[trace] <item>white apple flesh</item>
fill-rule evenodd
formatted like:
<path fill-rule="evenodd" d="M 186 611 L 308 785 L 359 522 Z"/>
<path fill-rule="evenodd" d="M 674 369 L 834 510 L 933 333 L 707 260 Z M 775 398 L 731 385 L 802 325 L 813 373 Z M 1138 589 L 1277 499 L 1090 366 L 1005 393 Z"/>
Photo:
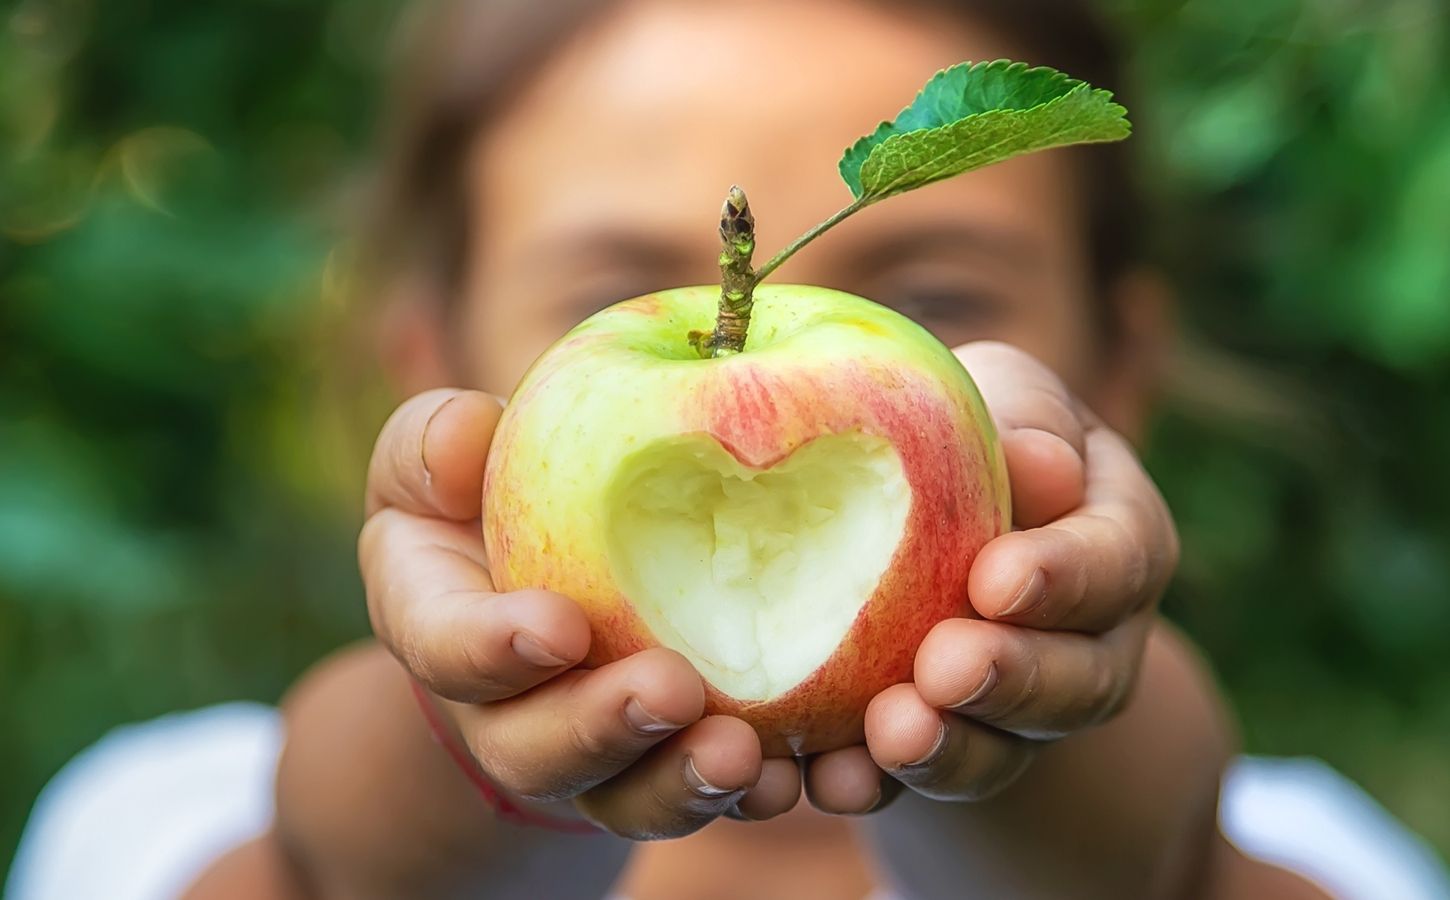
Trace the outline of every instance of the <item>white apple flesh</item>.
<path fill-rule="evenodd" d="M 967 575 L 978 549 L 1010 526 L 1007 478 L 994 428 L 972 380 L 948 349 L 908 318 L 862 298 L 813 286 L 759 286 L 744 352 L 703 360 L 687 340 L 688 331 L 710 327 L 719 297 L 718 286 L 670 290 L 617 304 L 581 323 L 540 358 L 519 385 L 498 427 L 485 472 L 483 531 L 497 589 L 546 588 L 575 599 L 592 621 L 591 665 L 603 664 L 649 647 L 664 646 L 682 653 L 706 680 L 709 711 L 739 716 L 755 727 L 770 755 L 816 753 L 861 741 L 864 707 L 880 689 L 910 679 L 914 652 L 929 629 L 944 618 L 967 613 Z"/>

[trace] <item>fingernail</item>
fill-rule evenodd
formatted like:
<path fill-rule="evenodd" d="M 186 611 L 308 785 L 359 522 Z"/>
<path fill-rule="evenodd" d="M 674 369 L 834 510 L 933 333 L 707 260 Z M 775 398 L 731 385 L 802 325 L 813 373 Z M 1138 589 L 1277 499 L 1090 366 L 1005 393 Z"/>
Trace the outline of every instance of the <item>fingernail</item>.
<path fill-rule="evenodd" d="M 883 805 L 885 798 L 885 792 L 879 783 L 877 792 L 872 802 L 863 809 L 857 811 L 843 812 L 837 814 L 848 817 L 866 816 L 874 812 Z"/>
<path fill-rule="evenodd" d="M 986 697 L 999 682 L 999 673 L 995 662 L 991 662 L 984 680 L 965 698 L 949 708 L 956 710 L 972 706 Z"/>
<path fill-rule="evenodd" d="M 692 792 L 705 799 L 716 800 L 728 797 L 733 797 L 732 803 L 744 795 L 745 791 L 741 789 L 722 788 L 711 784 L 701 776 L 691 757 L 685 756 L 683 768 L 683 777 L 686 784 Z"/>
<path fill-rule="evenodd" d="M 903 764 L 899 768 L 905 770 L 919 769 L 936 763 L 944 754 L 948 745 L 949 731 L 946 721 L 941 721 L 936 739 L 931 747 L 923 756 L 916 760 Z"/>
<path fill-rule="evenodd" d="M 1035 569 L 1018 591 L 1010 604 L 999 615 L 1003 617 L 1021 615 L 1032 610 L 1042 602 L 1047 596 L 1047 577 L 1045 571 L 1040 567 Z"/>
<path fill-rule="evenodd" d="M 547 650 L 535 637 L 523 632 L 518 632 L 511 638 L 511 647 L 517 655 L 532 665 L 542 668 L 553 668 L 568 664 L 569 660 L 560 657 Z"/>
<path fill-rule="evenodd" d="M 679 723 L 670 722 L 651 713 L 636 698 L 630 698 L 626 703 L 623 710 L 624 717 L 631 728 L 640 733 L 648 735 L 662 734 L 677 730 L 684 726 Z"/>
<path fill-rule="evenodd" d="M 863 815 L 868 815 L 877 811 L 883 806 L 886 800 L 886 792 L 883 784 L 879 784 L 877 794 L 875 799 L 867 809 Z"/>
<path fill-rule="evenodd" d="M 432 475 L 427 456 L 427 439 L 433 423 L 440 414 L 460 396 L 462 392 L 456 392 L 433 410 L 425 424 L 420 438 L 418 451 L 423 472 L 425 485 L 431 485 Z"/>

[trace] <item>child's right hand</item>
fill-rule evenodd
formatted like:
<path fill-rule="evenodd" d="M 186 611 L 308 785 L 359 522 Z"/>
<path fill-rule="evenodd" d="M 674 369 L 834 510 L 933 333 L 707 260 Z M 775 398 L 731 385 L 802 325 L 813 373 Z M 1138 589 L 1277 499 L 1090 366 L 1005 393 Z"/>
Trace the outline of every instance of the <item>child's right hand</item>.
<path fill-rule="evenodd" d="M 487 777 L 514 797 L 538 803 L 570 799 L 579 812 L 613 833 L 636 839 L 673 837 L 691 832 L 724 813 L 762 820 L 789 810 L 800 796 L 800 775 L 795 761 L 763 758 L 756 733 L 741 720 L 720 716 L 703 718 L 704 686 L 692 666 L 676 652 L 655 648 L 593 670 L 573 668 L 589 651 L 590 627 L 582 610 L 568 598 L 541 590 L 495 593 L 487 568 L 480 525 L 483 466 L 502 405 L 496 398 L 472 391 L 438 390 L 421 394 L 401 406 L 383 427 L 369 467 L 366 522 L 360 535 L 359 554 L 373 630 L 411 675 L 444 701 L 439 704 Z"/>

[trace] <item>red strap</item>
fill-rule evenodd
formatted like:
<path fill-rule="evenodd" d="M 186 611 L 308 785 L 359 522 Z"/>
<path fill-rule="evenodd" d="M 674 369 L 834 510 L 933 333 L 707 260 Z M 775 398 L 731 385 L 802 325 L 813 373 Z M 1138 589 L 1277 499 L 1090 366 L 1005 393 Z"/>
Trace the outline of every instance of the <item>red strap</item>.
<path fill-rule="evenodd" d="M 414 696 L 434 738 L 500 819 L 513 825 L 544 828 L 564 833 L 583 834 L 603 833 L 589 822 L 566 820 L 534 813 L 515 804 L 481 772 L 472 756 L 447 727 L 438 708 L 429 694 L 417 681 L 410 681 Z"/>

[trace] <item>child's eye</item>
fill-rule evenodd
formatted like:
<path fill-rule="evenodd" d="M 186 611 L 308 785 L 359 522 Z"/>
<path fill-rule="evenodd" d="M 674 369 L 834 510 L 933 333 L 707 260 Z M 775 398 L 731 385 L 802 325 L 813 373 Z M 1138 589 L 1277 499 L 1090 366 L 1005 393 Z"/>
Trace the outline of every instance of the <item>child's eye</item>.
<path fill-rule="evenodd" d="M 880 302 L 891 307 L 931 331 L 948 344 L 960 343 L 988 333 L 999 321 L 1003 306 L 999 298 L 975 288 L 940 284 L 903 287 L 879 298 Z"/>

